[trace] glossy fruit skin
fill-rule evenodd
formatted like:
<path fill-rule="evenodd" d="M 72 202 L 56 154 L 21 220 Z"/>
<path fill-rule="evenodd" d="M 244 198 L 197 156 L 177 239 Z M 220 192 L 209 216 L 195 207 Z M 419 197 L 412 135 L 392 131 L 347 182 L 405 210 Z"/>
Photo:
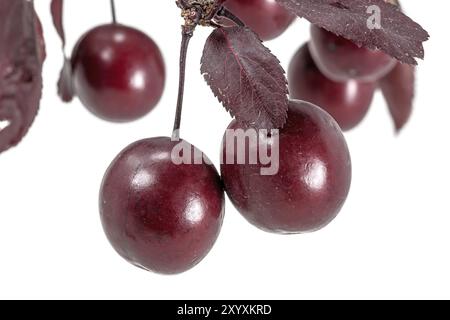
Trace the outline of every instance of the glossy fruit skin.
<path fill-rule="evenodd" d="M 330 79 L 339 82 L 345 81 L 353 79 L 361 81 L 375 82 L 389 73 L 394 67 L 396 63 L 395 59 L 378 50 L 372 50 L 362 47 L 361 48 L 352 42 L 316 26 L 311 25 L 311 40 L 309 43 L 311 54 L 322 73 Z"/>
<path fill-rule="evenodd" d="M 288 71 L 289 87 L 291 98 L 310 102 L 320 107 L 329 113 L 338 123 L 343 131 L 348 131 L 358 125 L 365 117 L 371 105 L 377 84 L 373 82 L 363 82 L 352 80 L 341 82 L 335 82 L 325 77 L 317 67 L 309 52 L 308 45 L 304 44 L 297 52 L 291 61 Z"/>
<path fill-rule="evenodd" d="M 322 228 L 335 218 L 346 200 L 351 185 L 351 161 L 349 151 L 345 140 L 336 122 L 325 112 L 319 108 L 309 103 L 300 101 L 291 101 L 286 125 L 279 133 L 279 172 L 275 175 L 260 175 L 261 164 L 221 164 L 221 171 L 226 191 L 231 201 L 242 215 L 252 224 L 265 231 L 285 234 L 311 232 Z M 234 120 L 228 129 L 237 129 L 242 127 Z M 255 148 L 247 142 L 246 153 Z M 223 147 L 223 155 L 227 153 L 224 140 Z"/>
<path fill-rule="evenodd" d="M 258 34 L 263 41 L 271 40 L 281 35 L 291 24 L 295 18 L 289 11 L 273 0 L 227 0 L 224 5 L 228 9 L 241 19 L 246 25 Z"/>
<path fill-rule="evenodd" d="M 104 230 L 111 244 L 120 255 L 132 264 L 150 271 L 165 274 L 174 274 L 183 272 L 193 267 L 205 257 L 216 241 L 222 225 L 224 214 L 224 191 L 219 175 L 212 164 L 187 164 L 177 165 L 172 162 L 171 153 L 177 142 L 165 137 L 159 137 L 136 142 L 121 152 L 109 167 L 103 181 L 100 193 L 100 213 Z"/>
<path fill-rule="evenodd" d="M 116 122 L 124 122 L 136 120 L 149 113 L 158 103 L 162 95 L 165 82 L 165 68 L 162 55 L 157 45 L 145 34 L 135 29 L 118 24 L 110 24 L 97 27 L 86 33 L 79 41 L 75 47 L 72 56 L 72 63 L 74 87 L 76 93 L 84 105 L 94 114 L 106 120 Z"/>

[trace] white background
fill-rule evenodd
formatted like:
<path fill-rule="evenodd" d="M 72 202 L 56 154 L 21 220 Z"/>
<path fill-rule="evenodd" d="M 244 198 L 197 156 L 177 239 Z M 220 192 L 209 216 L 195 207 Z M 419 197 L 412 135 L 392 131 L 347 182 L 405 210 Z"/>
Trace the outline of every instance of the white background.
<path fill-rule="evenodd" d="M 165 94 L 157 109 L 145 118 L 132 124 L 120 125 L 104 122 L 89 114 L 78 101 L 66 106 L 57 98 L 55 85 L 61 64 L 60 43 L 51 25 L 48 0 L 36 0 L 36 6 L 44 25 L 48 55 L 44 70 L 45 88 L 40 112 L 33 127 L 20 146 L 0 155 L 0 298 L 126 298 L 161 299 L 234 298 L 276 299 L 325 298 L 450 298 L 450 150 L 450 121 L 448 47 L 448 28 L 445 24 L 450 7 L 448 2 L 440 0 L 438 9 L 421 1 L 406 1 L 404 9 L 430 32 L 432 39 L 426 43 L 426 61 L 420 63 L 415 110 L 412 120 L 399 137 L 394 135 L 393 127 L 383 100 L 378 95 L 366 120 L 347 136 L 353 159 L 354 178 L 350 197 L 338 218 L 322 231 L 309 235 L 280 236 L 263 233 L 247 223 L 227 201 L 224 227 L 216 245 L 208 257 L 197 268 L 178 276 L 161 276 L 143 271 L 128 264 L 113 251 L 103 234 L 98 212 L 98 191 L 104 171 L 119 151 L 136 139 L 170 134 L 176 98 L 178 58 L 181 20 L 173 0 L 117 0 L 118 17 L 121 22 L 140 28 L 152 36 L 160 46 L 165 58 L 168 76 Z M 192 43 L 189 61 L 182 135 L 205 152 L 218 164 L 221 137 L 230 119 L 204 82 L 199 71 L 202 44 L 211 30 L 199 29 Z M 67 1 L 66 22 L 70 49 L 81 34 L 93 26 L 110 20 L 108 0 Z M 308 38 L 308 22 L 299 20 L 280 38 L 267 44 L 286 67 L 295 50 Z"/>

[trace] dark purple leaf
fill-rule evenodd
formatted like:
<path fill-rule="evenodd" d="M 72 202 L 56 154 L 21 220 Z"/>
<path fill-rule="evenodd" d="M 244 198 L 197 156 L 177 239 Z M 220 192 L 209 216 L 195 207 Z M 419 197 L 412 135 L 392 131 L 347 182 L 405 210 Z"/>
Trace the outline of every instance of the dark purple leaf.
<path fill-rule="evenodd" d="M 408 121 L 412 113 L 413 107 L 413 103 L 415 92 L 415 67 L 410 65 L 398 63 L 396 67 L 386 77 L 381 80 L 379 84 L 387 103 L 397 131 L 398 133 Z"/>
<path fill-rule="evenodd" d="M 66 43 L 64 27 L 63 22 L 63 14 L 64 0 L 52 0 L 51 5 L 51 12 L 55 28 L 60 37 L 62 41 L 63 47 L 64 47 Z"/>
<path fill-rule="evenodd" d="M 57 84 L 58 90 L 58 94 L 62 101 L 67 102 L 67 103 L 72 101 L 74 96 L 73 82 L 72 77 L 72 68 L 71 63 L 69 59 L 65 58 L 64 61 L 63 67 L 60 73 L 60 76 Z"/>
<path fill-rule="evenodd" d="M 64 102 L 69 102 L 73 100 L 74 95 L 72 79 L 72 70 L 70 60 L 65 55 L 65 49 L 66 41 L 63 20 L 64 0 L 52 0 L 51 5 L 51 12 L 55 28 L 62 41 L 62 48 L 64 60 L 63 66 L 61 70 L 60 75 L 57 86 L 58 88 L 58 94 Z"/>
<path fill-rule="evenodd" d="M 294 13 L 327 30 L 352 41 L 358 45 L 366 47 L 370 49 L 379 49 L 401 61 L 410 64 L 417 65 L 415 58 L 424 58 L 423 42 L 429 39 L 429 34 L 418 24 L 401 12 L 400 8 L 383 0 L 276 0 Z M 375 5 L 380 9 L 381 15 L 380 28 L 370 29 L 368 26 L 368 21 L 372 14 L 367 12 L 369 7 Z"/>
<path fill-rule="evenodd" d="M 23 0 L 0 0 L 0 120 L 3 124 L 0 133 L 0 153 L 19 143 L 33 122 L 38 111 L 42 88 L 42 65 L 45 58 L 45 49 L 41 26 L 31 1 Z"/>
<path fill-rule="evenodd" d="M 207 40 L 203 54 L 201 72 L 215 95 L 223 104 L 228 111 L 240 122 L 247 126 L 258 128 L 270 129 L 283 127 L 286 121 L 288 105 L 288 91 L 285 73 L 278 60 L 261 42 L 256 34 L 247 28 L 237 27 L 215 29 Z"/>

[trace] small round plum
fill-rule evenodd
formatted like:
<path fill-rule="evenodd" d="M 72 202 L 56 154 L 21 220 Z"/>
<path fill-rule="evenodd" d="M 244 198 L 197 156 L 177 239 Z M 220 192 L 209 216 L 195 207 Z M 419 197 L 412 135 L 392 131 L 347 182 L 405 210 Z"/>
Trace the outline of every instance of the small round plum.
<path fill-rule="evenodd" d="M 334 119 L 321 109 L 309 103 L 300 101 L 291 101 L 286 126 L 278 132 L 279 143 L 272 137 L 266 145 L 274 162 L 277 157 L 273 153 L 275 149 L 279 149 L 278 170 L 275 175 L 262 175 L 261 169 L 266 167 L 259 157 L 256 165 L 246 160 L 246 164 L 239 164 L 237 151 L 232 155 L 229 141 L 224 141 L 223 146 L 224 159 L 221 170 L 226 192 L 238 211 L 252 224 L 266 231 L 285 234 L 311 232 L 324 227 L 336 217 L 346 200 L 351 185 L 351 159 L 345 139 Z M 247 140 L 246 145 L 234 150 L 244 149 L 247 160 L 257 148 L 258 144 Z M 245 129 L 234 120 L 228 128 L 232 130 Z M 231 164 L 227 157 L 235 159 Z"/>
<path fill-rule="evenodd" d="M 100 213 L 104 230 L 110 242 L 117 252 L 130 263 L 150 271 L 165 274 L 174 274 L 186 271 L 194 266 L 204 258 L 215 243 L 222 225 L 224 213 L 224 194 L 221 180 L 214 166 L 205 161 L 198 165 L 193 162 L 177 164 L 172 155 L 174 149 L 181 143 L 185 143 L 192 154 L 188 159 L 200 151 L 185 141 L 172 141 L 168 136 L 139 141 L 129 146 L 118 155 L 107 170 L 100 190 Z"/>
<path fill-rule="evenodd" d="M 338 123 L 343 131 L 347 131 L 357 126 L 365 117 L 371 105 L 375 91 L 377 87 L 376 83 L 370 82 L 362 82 L 355 80 L 350 80 L 343 82 L 337 82 L 330 80 L 321 73 L 311 56 L 307 44 L 304 44 L 297 52 L 291 61 L 288 71 L 289 86 L 291 98 L 310 102 L 320 107 L 329 113 Z"/>
<path fill-rule="evenodd" d="M 278 37 L 288 28 L 295 18 L 289 11 L 273 0 L 227 0 L 224 6 L 241 19 L 245 24 L 259 35 L 262 40 L 267 41 Z"/>
<path fill-rule="evenodd" d="M 378 50 L 371 50 L 363 47 L 359 47 L 351 41 L 316 26 L 311 25 L 311 40 L 309 43 L 311 53 L 318 67 L 325 76 L 334 81 L 340 82 L 354 79 L 361 81 L 374 82 L 380 79 L 389 73 L 396 66 L 396 60 L 384 53 Z"/>
<path fill-rule="evenodd" d="M 160 50 L 153 40 L 143 33 L 135 29 L 119 24 L 107 24 L 95 28 L 84 35 L 75 46 L 72 56 L 72 64 L 74 85 L 75 91 L 81 101 L 92 113 L 105 120 L 116 122 L 126 122 L 138 119 L 149 113 L 158 103 L 162 95 L 165 82 L 165 69 L 163 59 Z"/>

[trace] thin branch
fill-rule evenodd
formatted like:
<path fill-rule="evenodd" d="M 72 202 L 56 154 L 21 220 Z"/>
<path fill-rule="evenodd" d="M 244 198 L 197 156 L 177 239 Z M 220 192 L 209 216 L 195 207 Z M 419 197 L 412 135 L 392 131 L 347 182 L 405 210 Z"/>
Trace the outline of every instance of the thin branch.
<path fill-rule="evenodd" d="M 116 11 L 115 0 L 110 0 L 111 7 L 112 19 L 112 20 L 115 25 L 117 22 Z"/>
<path fill-rule="evenodd" d="M 177 103 L 176 112 L 173 130 L 173 139 L 179 139 L 180 135 L 179 131 L 180 131 L 183 102 L 185 82 L 186 68 L 187 53 L 188 51 L 189 43 L 193 35 L 193 28 L 184 26 L 182 28 L 182 38 L 180 54 L 179 86 Z"/>

